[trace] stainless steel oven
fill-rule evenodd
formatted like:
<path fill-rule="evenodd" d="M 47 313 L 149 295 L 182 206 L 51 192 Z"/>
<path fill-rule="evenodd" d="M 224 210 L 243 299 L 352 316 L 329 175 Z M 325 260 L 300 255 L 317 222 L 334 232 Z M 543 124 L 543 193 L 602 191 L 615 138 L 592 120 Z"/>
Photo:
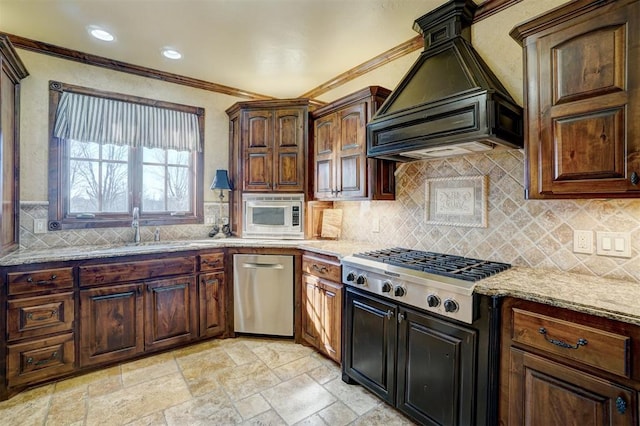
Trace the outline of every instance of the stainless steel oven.
<path fill-rule="evenodd" d="M 243 227 L 242 238 L 291 239 L 304 239 L 304 194 L 269 194 L 243 193 Z"/>

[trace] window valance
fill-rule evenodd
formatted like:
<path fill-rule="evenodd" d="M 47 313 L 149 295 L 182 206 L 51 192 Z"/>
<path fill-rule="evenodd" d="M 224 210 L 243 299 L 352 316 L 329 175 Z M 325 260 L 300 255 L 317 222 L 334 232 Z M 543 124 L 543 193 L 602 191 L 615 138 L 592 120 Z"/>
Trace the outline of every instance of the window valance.
<path fill-rule="evenodd" d="M 202 152 L 200 129 L 197 115 L 192 113 L 87 95 L 64 91 L 61 95 L 56 114 L 54 129 L 55 137 L 87 142 L 180 150 Z"/>

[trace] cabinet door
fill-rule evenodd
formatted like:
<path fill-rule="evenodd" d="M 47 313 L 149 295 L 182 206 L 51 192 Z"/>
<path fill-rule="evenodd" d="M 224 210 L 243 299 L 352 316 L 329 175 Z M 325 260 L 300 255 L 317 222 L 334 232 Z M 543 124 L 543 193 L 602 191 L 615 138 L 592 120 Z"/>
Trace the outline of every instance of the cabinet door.
<path fill-rule="evenodd" d="M 303 274 L 301 307 L 302 313 L 301 317 L 302 333 L 302 337 L 306 343 L 320 350 L 320 336 L 322 304 L 321 295 L 321 291 L 318 278 L 308 274 Z"/>
<path fill-rule="evenodd" d="M 251 110 L 243 112 L 244 116 L 242 133 L 243 155 L 243 190 L 248 191 L 264 191 L 271 190 L 272 186 L 273 140 L 273 114 L 271 110 Z"/>
<path fill-rule="evenodd" d="M 199 302 L 199 337 L 209 337 L 219 335 L 224 333 L 226 324 L 225 307 L 226 298 L 225 295 L 225 277 L 224 272 L 201 274 L 199 278 L 198 288 Z"/>
<path fill-rule="evenodd" d="M 636 393 L 631 390 L 610 381 L 593 376 L 518 349 L 510 348 L 510 372 L 509 425 L 542 425 L 546 426 L 559 425 L 632 425 L 637 423 Z"/>
<path fill-rule="evenodd" d="M 637 71 L 640 67 L 640 29 L 630 21 L 640 19 L 640 3 L 636 3 L 605 12 L 596 10 L 591 14 L 591 19 L 574 23 L 570 21 L 561 29 L 542 37 L 529 51 L 539 55 L 539 63 L 529 60 L 529 110 L 539 116 L 539 129 L 535 117 L 529 119 L 531 126 L 528 139 L 532 149 L 528 150 L 529 157 L 531 197 L 560 196 L 594 197 L 600 194 L 622 194 L 640 196 L 640 184 L 634 185 L 630 179 L 632 173 L 640 174 L 640 125 L 635 117 L 640 116 L 640 76 Z"/>
<path fill-rule="evenodd" d="M 320 200 L 325 199 L 332 199 L 336 189 L 335 170 L 335 148 L 337 133 L 337 114 L 333 113 L 314 121 L 314 158 L 313 162 L 314 172 L 314 198 Z"/>
<path fill-rule="evenodd" d="M 273 191 L 299 192 L 304 191 L 305 173 L 305 139 L 304 118 L 303 109 L 297 108 L 290 109 L 277 109 L 273 111 L 274 121 L 273 162 Z"/>
<path fill-rule="evenodd" d="M 397 323 L 396 317 L 397 305 L 358 292 L 350 287 L 346 287 L 345 320 L 345 343 L 343 361 L 343 372 L 387 402 L 393 405 L 395 401 L 395 378 Z"/>
<path fill-rule="evenodd" d="M 322 302 L 321 325 L 321 337 L 322 349 L 324 353 L 335 361 L 341 363 L 342 325 L 342 284 L 321 280 L 322 288 L 321 294 Z"/>
<path fill-rule="evenodd" d="M 146 282 L 145 311 L 145 350 L 167 347 L 188 342 L 195 336 L 196 321 L 195 316 L 195 280 L 193 276 Z"/>
<path fill-rule="evenodd" d="M 366 141 L 367 103 L 363 102 L 341 110 L 337 112 L 339 134 L 336 160 L 337 166 L 336 173 L 337 189 L 341 198 L 362 198 L 367 197 L 367 172 Z"/>
<path fill-rule="evenodd" d="M 474 402 L 470 396 L 475 394 L 476 385 L 477 331 L 456 324 L 410 310 L 402 310 L 399 314 L 397 397 L 397 407 L 422 423 L 429 424 L 463 425 L 474 424 Z"/>
<path fill-rule="evenodd" d="M 144 350 L 143 301 L 142 284 L 131 284 L 84 290 L 80 290 L 80 362 L 81 366 L 85 366 L 129 358 Z"/>

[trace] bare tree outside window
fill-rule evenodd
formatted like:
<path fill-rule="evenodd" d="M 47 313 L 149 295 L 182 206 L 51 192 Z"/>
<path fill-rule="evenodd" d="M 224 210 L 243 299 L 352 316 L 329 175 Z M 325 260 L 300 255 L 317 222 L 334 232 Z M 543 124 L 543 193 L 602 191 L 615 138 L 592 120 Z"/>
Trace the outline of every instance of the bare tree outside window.
<path fill-rule="evenodd" d="M 119 213 L 128 211 L 128 147 L 88 142 L 70 141 L 69 146 L 70 151 L 69 160 L 69 214 L 86 213 Z"/>
<path fill-rule="evenodd" d="M 188 151 L 167 150 L 156 148 L 143 148 L 142 207 L 142 212 L 183 212 L 188 211 L 192 192 L 190 175 L 191 163 L 191 157 Z"/>

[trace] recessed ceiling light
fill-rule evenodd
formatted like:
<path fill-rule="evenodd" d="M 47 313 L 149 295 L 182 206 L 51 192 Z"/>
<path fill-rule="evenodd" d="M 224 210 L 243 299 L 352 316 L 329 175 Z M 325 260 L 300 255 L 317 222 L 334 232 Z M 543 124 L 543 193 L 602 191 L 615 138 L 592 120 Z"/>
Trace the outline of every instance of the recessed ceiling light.
<path fill-rule="evenodd" d="M 181 58 L 182 54 L 176 50 L 174 49 L 168 48 L 164 48 L 162 51 L 163 56 L 167 58 L 176 60 Z"/>
<path fill-rule="evenodd" d="M 115 40 L 115 38 L 112 34 L 105 30 L 99 27 L 95 26 L 89 26 L 88 29 L 89 32 L 93 37 L 98 39 L 104 41 L 110 42 Z"/>

